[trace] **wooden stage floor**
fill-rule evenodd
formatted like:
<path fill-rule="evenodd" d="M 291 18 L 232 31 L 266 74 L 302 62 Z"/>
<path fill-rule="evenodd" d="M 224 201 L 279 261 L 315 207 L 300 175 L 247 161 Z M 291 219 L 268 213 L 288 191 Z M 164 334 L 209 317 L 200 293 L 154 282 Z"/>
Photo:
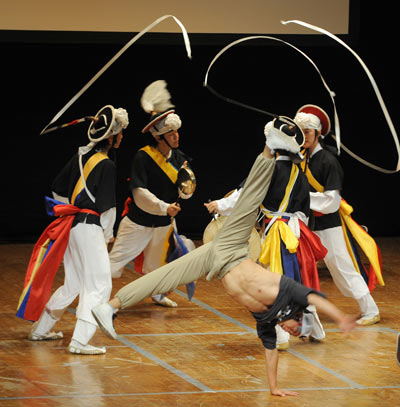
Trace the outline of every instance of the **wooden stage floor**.
<path fill-rule="evenodd" d="M 280 353 L 279 380 L 281 387 L 298 391 L 299 397 L 278 398 L 270 395 L 265 373 L 264 350 L 255 333 L 255 324 L 251 314 L 231 300 L 225 293 L 219 281 L 198 281 L 194 301 L 187 301 L 183 286 L 169 296 L 180 304 L 177 309 L 169 309 L 154 305 L 149 299 L 135 307 L 120 312 L 115 324 L 120 339 L 112 341 L 98 331 L 92 341 L 94 345 L 106 345 L 107 354 L 99 356 L 82 356 L 69 354 L 67 350 L 74 327 L 76 301 L 72 304 L 56 327 L 64 332 L 64 339 L 50 342 L 31 342 L 26 338 L 32 324 L 16 317 L 15 312 L 32 246 L 27 244 L 13 245 L 0 245 L 0 302 L 0 407 L 33 406 L 149 407 L 190 406 L 246 407 L 271 406 L 400 406 L 400 368 L 395 361 L 395 338 L 400 329 L 400 237 L 377 239 L 382 252 L 385 287 L 377 287 L 373 294 L 381 313 L 381 322 L 373 326 L 358 329 L 345 338 L 333 323 L 320 314 L 328 337 L 321 343 L 304 342 L 292 337 L 290 349 Z M 337 306 L 350 313 L 357 313 L 358 307 L 354 300 L 342 297 L 334 285 L 327 270 L 322 268 L 320 272 L 322 289 Z M 128 264 L 121 279 L 114 280 L 113 293 L 137 276 Z M 64 273 L 59 270 L 54 287 L 58 287 L 62 282 Z"/>

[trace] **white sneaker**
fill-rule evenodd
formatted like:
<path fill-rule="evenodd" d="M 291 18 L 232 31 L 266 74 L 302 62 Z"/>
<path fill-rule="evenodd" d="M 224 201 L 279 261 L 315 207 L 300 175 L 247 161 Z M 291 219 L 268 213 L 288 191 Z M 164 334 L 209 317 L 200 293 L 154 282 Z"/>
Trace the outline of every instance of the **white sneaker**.
<path fill-rule="evenodd" d="M 369 315 L 363 316 L 355 322 L 359 325 L 363 326 L 367 326 L 372 325 L 379 322 L 380 320 L 380 316 L 379 314 L 377 315 Z"/>
<path fill-rule="evenodd" d="M 28 339 L 32 341 L 36 341 L 53 340 L 62 339 L 63 337 L 63 333 L 60 331 L 57 333 L 53 331 L 50 331 L 45 334 L 43 334 L 43 335 L 32 332 L 28 335 Z"/>
<path fill-rule="evenodd" d="M 315 310 L 315 314 L 313 311 L 314 318 L 314 322 L 311 333 L 310 340 L 313 341 L 318 342 L 323 340 L 326 336 L 323 326 L 319 319 L 317 312 Z"/>
<path fill-rule="evenodd" d="M 300 330 L 300 335 L 298 336 L 302 339 L 306 339 L 309 338 L 312 332 L 314 323 L 315 323 L 314 316 L 311 312 L 303 312 L 301 323 L 301 326 L 299 326 Z"/>
<path fill-rule="evenodd" d="M 74 354 L 91 355 L 105 354 L 107 352 L 106 351 L 105 347 L 95 347 L 91 345 L 87 344 L 88 345 L 84 345 L 75 340 L 72 340 L 69 346 L 69 352 Z"/>
<path fill-rule="evenodd" d="M 104 334 L 113 339 L 117 339 L 117 334 L 113 326 L 113 309 L 109 303 L 105 303 L 95 306 L 91 311 L 93 316 L 98 324 L 100 328 L 104 333 Z"/>
<path fill-rule="evenodd" d="M 371 294 L 369 293 L 363 296 L 357 300 L 361 314 L 361 318 L 356 321 L 357 325 L 366 326 L 372 325 L 380 321 L 379 310 Z"/>
<path fill-rule="evenodd" d="M 289 344 L 290 338 L 290 334 L 282 329 L 279 325 L 275 325 L 276 337 L 276 347 L 278 351 L 280 351 L 287 350 L 290 346 L 290 342 Z"/>
<path fill-rule="evenodd" d="M 154 302 L 159 305 L 166 307 L 169 307 L 174 308 L 178 306 L 178 304 L 167 297 L 165 296 L 164 296 L 160 299 L 152 297 L 153 302 Z"/>
<path fill-rule="evenodd" d="M 289 349 L 290 345 L 290 344 L 289 340 L 288 342 L 278 343 L 276 345 L 277 350 L 280 351 L 286 350 Z"/>

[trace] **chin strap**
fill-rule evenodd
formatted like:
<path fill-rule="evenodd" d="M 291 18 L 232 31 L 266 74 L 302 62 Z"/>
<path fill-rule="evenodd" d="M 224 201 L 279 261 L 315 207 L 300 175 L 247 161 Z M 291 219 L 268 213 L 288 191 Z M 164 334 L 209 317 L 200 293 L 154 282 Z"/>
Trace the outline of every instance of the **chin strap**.
<path fill-rule="evenodd" d="M 172 150 L 172 147 L 171 146 L 165 137 L 163 133 L 161 136 L 160 134 L 160 139 L 164 141 L 171 150 Z"/>
<path fill-rule="evenodd" d="M 297 24 L 326 35 L 335 40 L 353 54 L 353 55 L 359 62 L 366 73 L 375 93 L 392 135 L 397 150 L 398 158 L 397 165 L 395 170 L 388 170 L 372 164 L 360 157 L 342 144 L 341 145 L 343 149 L 351 156 L 360 162 L 369 167 L 383 173 L 391 174 L 400 171 L 400 146 L 397 134 L 378 87 L 371 73 L 362 59 L 358 55 L 358 54 L 339 38 L 325 29 L 309 24 L 299 20 L 280 21 L 285 25 L 292 23 Z M 337 134 L 336 137 L 332 136 L 338 143 Z"/>
<path fill-rule="evenodd" d="M 173 15 L 164 15 L 156 20 L 151 24 L 132 38 L 127 44 L 108 61 L 104 67 L 100 69 L 86 85 L 74 96 L 71 99 L 53 118 L 47 126 L 41 131 L 41 135 L 45 133 L 48 127 L 61 117 L 68 108 L 90 87 L 111 65 L 133 44 L 146 33 L 152 29 L 155 26 L 166 19 L 171 18 L 176 22 L 181 29 L 183 34 L 185 47 L 187 52 L 187 56 L 191 59 L 191 50 L 189 38 L 186 30 L 182 23 Z"/>

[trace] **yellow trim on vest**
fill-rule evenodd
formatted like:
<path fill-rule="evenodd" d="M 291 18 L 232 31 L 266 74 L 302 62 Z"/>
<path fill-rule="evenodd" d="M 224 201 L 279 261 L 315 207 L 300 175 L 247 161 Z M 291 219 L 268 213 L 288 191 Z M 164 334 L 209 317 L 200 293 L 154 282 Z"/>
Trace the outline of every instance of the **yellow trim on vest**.
<path fill-rule="evenodd" d="M 299 169 L 297 165 L 293 164 L 292 163 L 292 167 L 290 177 L 288 183 L 286 187 L 284 196 L 280 204 L 278 211 L 281 212 L 285 212 L 288 206 L 289 202 L 289 198 L 296 180 L 299 172 Z M 268 215 L 267 211 L 263 205 L 261 205 L 261 207 L 266 215 L 268 217 L 272 219 L 273 215 Z"/>
<path fill-rule="evenodd" d="M 307 165 L 307 169 L 305 171 L 309 184 L 318 192 L 324 192 L 324 187 L 315 179 L 308 166 Z M 304 172 L 305 166 L 305 161 L 301 162 L 301 166 Z"/>
<path fill-rule="evenodd" d="M 290 253 L 296 253 L 299 242 L 297 238 L 286 222 L 280 221 L 278 220 L 282 217 L 279 217 L 273 224 L 268 232 L 262 245 L 259 261 L 267 266 L 269 265 L 271 271 L 279 274 L 283 274 L 281 258 L 281 239 Z M 292 164 L 291 174 L 288 183 L 286 187 L 284 196 L 279 207 L 279 212 L 285 212 L 288 206 L 290 195 L 293 189 L 296 180 L 299 173 L 298 165 Z M 272 218 L 274 216 L 266 214 L 267 218 Z"/>
<path fill-rule="evenodd" d="M 85 183 L 87 179 L 92 170 L 95 168 L 98 163 L 108 158 L 107 154 L 106 154 L 102 152 L 97 152 L 89 158 L 83 168 L 83 172 Z M 71 199 L 71 204 L 75 204 L 75 202 L 76 198 L 83 189 L 84 187 L 82 176 L 80 176 L 74 189 Z"/>
<path fill-rule="evenodd" d="M 151 146 L 146 146 L 141 149 L 141 150 L 145 151 L 154 161 L 162 170 L 169 178 L 173 184 L 175 184 L 177 180 L 178 175 L 178 171 L 171 163 L 167 162 L 166 158 L 155 148 Z"/>
<path fill-rule="evenodd" d="M 289 198 L 297 178 L 299 171 L 298 165 L 292 164 L 292 167 L 290 176 L 289 181 L 286 188 L 285 193 L 283 200 L 281 204 L 280 211 L 286 211 L 287 208 L 289 204 Z"/>

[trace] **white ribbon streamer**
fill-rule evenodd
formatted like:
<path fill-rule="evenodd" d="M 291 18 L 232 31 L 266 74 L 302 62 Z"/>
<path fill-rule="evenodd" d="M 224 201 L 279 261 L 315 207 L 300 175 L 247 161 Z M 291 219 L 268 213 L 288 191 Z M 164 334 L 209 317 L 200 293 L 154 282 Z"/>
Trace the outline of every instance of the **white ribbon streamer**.
<path fill-rule="evenodd" d="M 357 160 L 367 166 L 383 173 L 389 174 L 398 172 L 400 169 L 400 146 L 398 137 L 390 116 L 388 112 L 378 87 L 371 73 L 359 55 L 338 37 L 326 30 L 299 20 L 280 21 L 285 25 L 292 23 L 297 24 L 318 32 L 325 34 L 339 43 L 352 53 L 362 66 L 367 75 L 374 90 L 390 130 L 397 149 L 398 158 L 396 170 L 388 170 L 374 165 L 363 159 L 354 153 L 342 144 L 343 149 L 350 155 Z"/>
<path fill-rule="evenodd" d="M 336 140 L 337 145 L 338 153 L 340 153 L 340 131 L 339 120 L 336 109 L 335 101 L 334 99 L 335 93 L 331 91 L 325 80 L 322 75 L 317 66 L 309 56 L 291 44 L 278 38 L 261 35 L 257 36 L 244 37 L 238 40 L 234 41 L 223 48 L 214 58 L 211 62 L 208 68 L 206 73 L 204 82 L 204 86 L 207 86 L 209 72 L 211 68 L 218 58 L 225 52 L 230 48 L 242 42 L 255 39 L 268 39 L 280 42 L 289 46 L 304 56 L 313 66 L 318 73 L 322 82 L 324 86 L 327 90 L 332 101 L 334 112 L 334 117 Z"/>
<path fill-rule="evenodd" d="M 181 28 L 188 57 L 191 59 L 191 50 L 189 38 L 186 30 L 182 23 L 173 15 L 164 15 L 156 20 L 151 24 L 132 38 L 115 56 L 110 59 L 102 69 L 100 69 L 94 77 L 74 96 L 72 98 L 53 118 L 47 126 L 42 130 L 40 134 L 42 135 L 48 127 L 61 117 L 64 113 L 85 91 L 107 70 L 128 48 L 146 33 L 152 29 L 156 25 L 168 18 L 172 18 L 179 26 Z"/>

